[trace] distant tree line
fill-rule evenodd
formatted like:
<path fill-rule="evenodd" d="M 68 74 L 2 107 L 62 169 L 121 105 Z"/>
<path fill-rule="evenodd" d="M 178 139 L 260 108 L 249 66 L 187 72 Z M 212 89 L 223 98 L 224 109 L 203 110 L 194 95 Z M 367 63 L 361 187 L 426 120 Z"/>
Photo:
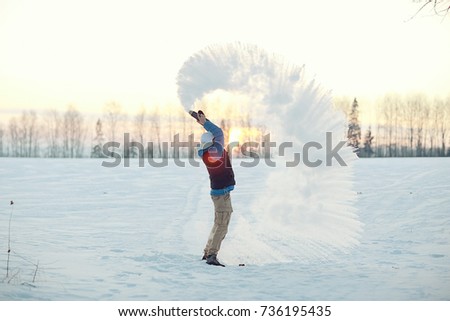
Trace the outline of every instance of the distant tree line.
<path fill-rule="evenodd" d="M 103 107 L 103 112 L 99 117 L 87 119 L 76 107 L 70 106 L 62 113 L 56 110 L 49 110 L 38 115 L 34 110 L 25 111 L 19 116 L 13 116 L 7 124 L 0 123 L 0 156 L 7 157 L 37 157 L 60 158 L 107 157 L 103 152 L 103 145 L 107 142 L 118 142 L 123 145 L 124 133 L 129 133 L 132 140 L 140 143 L 146 146 L 146 154 L 150 157 L 168 157 L 162 147 L 164 141 L 169 142 L 167 123 L 162 123 L 164 116 L 160 115 L 159 108 L 155 108 L 149 113 L 146 108 L 141 108 L 134 118 L 130 120 L 119 103 L 111 102 Z M 121 150 L 120 151 L 132 158 L 133 152 Z M 182 130 L 186 131 L 185 124 Z M 152 142 L 149 146 L 148 142 Z"/>
<path fill-rule="evenodd" d="M 40 117 L 32 110 L 22 112 L 21 116 L 11 118 L 6 126 L 0 125 L 0 156 L 21 157 L 67 157 L 74 158 L 83 156 L 84 147 L 84 143 L 86 136 L 86 129 L 83 116 L 75 107 L 69 106 L 64 114 L 60 114 L 54 110 L 49 111 Z"/>
<path fill-rule="evenodd" d="M 432 100 L 422 94 L 409 95 L 405 97 L 395 94 L 388 94 L 375 105 L 374 117 L 365 126 L 364 132 L 359 118 L 360 107 L 356 98 L 346 106 L 340 102 L 342 108 L 348 115 L 347 139 L 349 145 L 353 146 L 360 157 L 441 157 L 450 156 L 450 141 L 449 137 L 450 127 L 450 97 L 446 99 L 437 98 Z"/>
<path fill-rule="evenodd" d="M 118 102 L 109 102 L 104 106 L 101 114 L 97 117 L 88 119 L 75 106 L 68 106 L 64 113 L 53 109 L 39 114 L 32 110 L 24 111 L 18 116 L 11 117 L 7 123 L 0 122 L 0 157 L 41 157 L 56 158 L 107 157 L 117 151 L 125 157 L 134 158 L 140 156 L 151 158 L 194 157 L 193 150 L 185 148 L 178 149 L 172 148 L 171 144 L 176 139 L 186 142 L 200 137 L 202 130 L 182 108 L 169 106 L 148 108 L 142 107 L 133 115 L 128 115 Z M 389 94 L 370 106 L 360 105 L 357 99 L 341 99 L 334 104 L 346 113 L 348 122 L 344 135 L 360 157 L 439 157 L 450 156 L 450 97 L 446 99 L 431 99 L 421 94 L 405 96 Z M 215 118 L 224 132 L 226 142 L 230 142 L 233 128 L 240 128 L 240 142 L 260 142 L 268 129 L 253 122 L 251 112 L 244 114 L 238 104 L 230 102 L 229 106 L 221 106 L 223 113 Z M 120 146 L 111 148 L 105 153 L 104 144 L 111 141 L 120 142 Z M 124 149 L 124 133 L 135 144 Z M 361 122 L 361 114 L 372 114 L 365 122 Z M 233 151 L 234 156 L 241 156 L 238 145 Z M 262 157 L 261 148 L 260 143 L 257 151 Z"/>
<path fill-rule="evenodd" d="M 193 149 L 184 148 L 176 149 L 172 148 L 171 144 L 175 139 L 187 143 L 189 139 L 199 138 L 202 132 L 201 127 L 180 107 L 174 108 L 169 106 L 148 108 L 142 107 L 133 115 L 127 115 L 121 105 L 116 102 L 109 102 L 104 106 L 100 116 L 88 119 L 75 106 L 70 106 L 63 112 L 55 110 L 49 110 L 39 114 L 32 110 L 23 111 L 19 116 L 12 116 L 6 124 L 0 122 L 0 157 L 35 157 L 58 158 L 81 158 L 86 157 L 97 158 L 108 157 L 114 152 L 120 153 L 125 157 L 135 158 L 143 151 L 146 158 L 194 157 Z M 233 117 L 225 119 L 220 117 L 218 120 L 228 142 L 230 127 L 237 126 L 248 128 L 252 127 L 250 117 L 235 117 L 240 112 L 236 109 L 223 113 Z M 104 147 L 107 142 L 119 142 L 121 147 L 110 147 L 106 153 Z M 247 130 L 242 138 L 249 141 L 257 139 Z M 124 148 L 124 142 L 125 134 L 134 145 L 127 149 Z M 139 143 L 144 149 L 138 148 Z"/>

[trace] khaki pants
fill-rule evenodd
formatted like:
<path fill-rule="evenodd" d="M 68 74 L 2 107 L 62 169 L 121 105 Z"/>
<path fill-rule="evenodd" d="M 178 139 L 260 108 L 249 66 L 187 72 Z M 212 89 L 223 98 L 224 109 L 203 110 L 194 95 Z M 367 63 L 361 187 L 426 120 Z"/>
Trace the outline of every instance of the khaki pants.
<path fill-rule="evenodd" d="M 220 249 L 221 244 L 227 233 L 231 215 L 233 211 L 229 192 L 228 194 L 217 196 L 212 195 L 211 197 L 213 201 L 215 210 L 215 215 L 214 224 L 211 231 L 204 251 L 208 255 L 217 254 Z"/>

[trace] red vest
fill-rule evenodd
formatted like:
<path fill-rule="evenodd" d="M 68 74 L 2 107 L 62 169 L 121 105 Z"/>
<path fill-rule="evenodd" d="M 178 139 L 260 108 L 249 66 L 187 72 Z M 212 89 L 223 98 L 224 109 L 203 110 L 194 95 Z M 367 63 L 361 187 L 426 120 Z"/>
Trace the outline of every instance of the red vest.
<path fill-rule="evenodd" d="M 208 171 L 211 184 L 211 189 L 222 189 L 236 184 L 234 177 L 234 173 L 232 167 L 228 154 L 226 150 L 222 148 L 215 148 L 215 144 L 202 154 L 202 159 L 206 166 Z M 219 153 L 223 150 L 222 155 L 219 156 Z"/>

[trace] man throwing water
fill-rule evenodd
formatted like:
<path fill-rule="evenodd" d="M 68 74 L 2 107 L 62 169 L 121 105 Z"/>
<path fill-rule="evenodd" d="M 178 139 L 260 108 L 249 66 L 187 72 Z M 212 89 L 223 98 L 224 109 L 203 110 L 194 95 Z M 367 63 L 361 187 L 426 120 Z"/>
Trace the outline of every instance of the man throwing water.
<path fill-rule="evenodd" d="M 215 125 L 211 121 L 207 120 L 203 112 L 199 111 L 197 115 L 198 123 L 202 125 L 206 131 L 201 137 L 201 145 L 198 154 L 202 159 L 208 171 L 210 180 L 211 192 L 210 192 L 214 207 L 215 212 L 214 223 L 204 250 L 203 261 L 204 259 L 208 265 L 225 266 L 218 261 L 217 257 L 221 244 L 227 233 L 231 215 L 233 211 L 231 203 L 230 192 L 234 189 L 235 183 L 234 174 L 228 153 L 224 147 L 224 135 L 222 129 Z"/>

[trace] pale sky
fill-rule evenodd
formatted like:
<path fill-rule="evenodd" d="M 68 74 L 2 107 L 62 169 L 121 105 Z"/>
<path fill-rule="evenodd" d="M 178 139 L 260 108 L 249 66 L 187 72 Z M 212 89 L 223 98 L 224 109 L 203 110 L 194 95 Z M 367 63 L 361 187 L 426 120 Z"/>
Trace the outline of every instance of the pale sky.
<path fill-rule="evenodd" d="M 178 70 L 189 56 L 209 45 L 238 41 L 251 43 L 282 56 L 293 63 L 306 66 L 308 72 L 336 95 L 374 98 L 388 92 L 406 93 L 419 91 L 431 96 L 450 95 L 450 16 L 443 20 L 438 17 L 418 17 L 406 23 L 420 5 L 412 0 L 225 0 L 154 0 L 99 0 L 0 0 L 0 114 L 29 109 L 43 110 L 53 108 L 64 111 L 70 103 L 84 111 L 100 112 L 105 103 L 115 100 L 130 113 L 143 106 L 178 104 L 175 81 Z"/>

